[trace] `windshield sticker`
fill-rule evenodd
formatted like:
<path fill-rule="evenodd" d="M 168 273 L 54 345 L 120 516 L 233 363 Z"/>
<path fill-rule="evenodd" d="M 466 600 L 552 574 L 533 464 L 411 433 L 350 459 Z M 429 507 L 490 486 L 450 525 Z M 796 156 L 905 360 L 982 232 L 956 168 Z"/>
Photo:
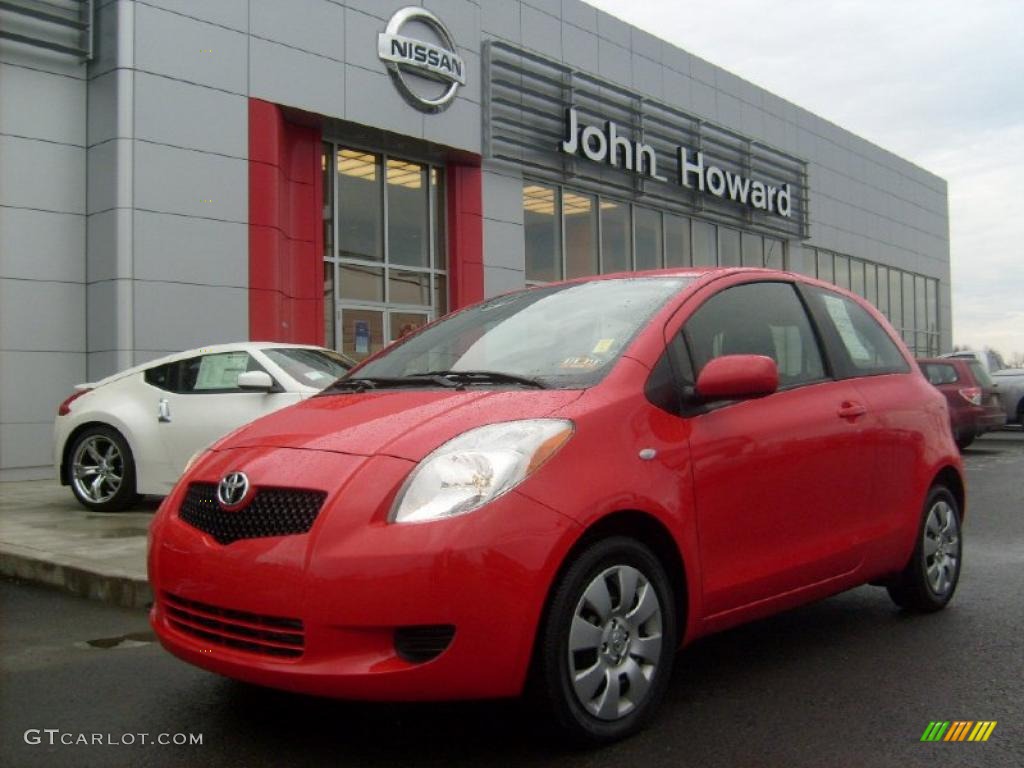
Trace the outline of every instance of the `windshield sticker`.
<path fill-rule="evenodd" d="M 304 377 L 312 381 L 318 381 L 326 378 L 330 378 L 326 373 L 316 370 L 313 370 L 305 372 Z"/>
<path fill-rule="evenodd" d="M 559 366 L 563 369 L 586 370 L 592 370 L 602 366 L 602 361 L 592 357 L 586 356 L 566 357 Z"/>
<path fill-rule="evenodd" d="M 598 340 L 591 353 L 595 355 L 600 354 L 604 354 L 610 351 L 616 339 L 608 338 Z"/>

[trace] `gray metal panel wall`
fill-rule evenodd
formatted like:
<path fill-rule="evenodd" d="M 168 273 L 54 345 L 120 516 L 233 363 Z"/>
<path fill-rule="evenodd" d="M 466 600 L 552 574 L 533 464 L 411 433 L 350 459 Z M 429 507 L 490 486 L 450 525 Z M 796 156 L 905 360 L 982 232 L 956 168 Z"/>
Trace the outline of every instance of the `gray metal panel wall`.
<path fill-rule="evenodd" d="M 0 39 L 0 480 L 50 476 L 53 417 L 57 406 L 86 375 L 85 197 L 86 175 L 86 66 L 70 56 Z M 34 22 L 0 15 L 0 25 L 13 32 L 32 35 Z"/>

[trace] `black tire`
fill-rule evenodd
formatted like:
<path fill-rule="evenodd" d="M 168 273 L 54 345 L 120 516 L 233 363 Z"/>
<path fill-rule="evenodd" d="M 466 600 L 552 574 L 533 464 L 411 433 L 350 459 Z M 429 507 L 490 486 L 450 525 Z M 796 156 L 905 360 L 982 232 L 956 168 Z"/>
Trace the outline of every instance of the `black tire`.
<path fill-rule="evenodd" d="M 676 598 L 664 567 L 650 549 L 634 539 L 618 536 L 595 542 L 577 555 L 555 586 L 538 637 L 532 692 L 562 732 L 580 744 L 604 744 L 624 738 L 641 730 L 655 713 L 668 685 L 678 642 Z M 585 706 L 572 681 L 573 665 L 597 670 L 604 683 L 589 702 L 619 702 L 614 720 L 600 717 Z M 591 631 L 610 641 L 570 655 L 570 638 L 578 610 L 592 612 Z M 583 595 L 601 579 L 611 599 L 604 622 Z M 623 606 L 621 583 L 628 582 L 633 568 L 640 574 L 631 604 Z M 642 619 L 650 608 L 648 589 L 653 589 L 659 614 Z M 655 653 L 650 646 L 660 634 L 660 645 Z M 645 667 L 648 654 L 657 657 L 652 666 Z M 637 701 L 632 700 L 636 685 Z M 628 618 L 634 617 L 636 627 Z"/>
<path fill-rule="evenodd" d="M 963 451 L 973 443 L 976 438 L 975 434 L 972 433 L 956 437 L 956 444 L 959 450 Z"/>
<path fill-rule="evenodd" d="M 1018 405 L 1016 419 L 1018 424 L 1024 429 L 1024 398 Z"/>
<path fill-rule="evenodd" d="M 963 553 L 963 537 L 961 527 L 961 513 L 955 497 L 945 486 L 937 485 L 930 490 L 921 516 L 914 553 L 903 571 L 887 583 L 887 590 L 893 601 L 902 608 L 921 613 L 929 613 L 944 609 L 955 593 L 962 567 Z M 944 534 L 942 539 L 934 538 L 933 514 L 937 514 L 941 521 L 943 505 L 954 518 L 952 534 L 955 538 L 955 547 L 947 543 L 948 534 Z M 945 580 L 940 588 L 936 587 L 929 576 L 929 568 L 945 572 Z M 951 570 L 940 564 L 948 562 L 947 553 L 955 553 L 955 566 Z"/>
<path fill-rule="evenodd" d="M 139 498 L 136 489 L 136 476 L 133 456 L 126 440 L 116 429 L 102 425 L 89 426 L 76 436 L 69 449 L 66 467 L 67 479 L 73 493 L 80 504 L 89 510 L 107 512 L 122 511 L 136 504 Z M 103 477 L 96 492 L 91 491 L 92 485 L 102 473 Z M 95 452 L 88 451 L 90 444 L 99 450 Z M 75 479 L 77 474 L 82 480 Z M 114 479 L 118 479 L 115 488 Z"/>

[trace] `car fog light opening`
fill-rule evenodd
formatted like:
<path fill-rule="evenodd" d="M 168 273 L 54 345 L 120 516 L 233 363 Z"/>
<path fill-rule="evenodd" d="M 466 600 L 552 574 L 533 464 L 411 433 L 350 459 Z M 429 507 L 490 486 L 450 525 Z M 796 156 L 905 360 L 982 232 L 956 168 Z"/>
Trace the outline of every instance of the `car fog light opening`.
<path fill-rule="evenodd" d="M 411 663 L 424 663 L 440 656 L 450 645 L 455 633 L 455 627 L 451 625 L 426 625 L 401 627 L 395 629 L 394 638 L 395 651 L 400 658 Z"/>

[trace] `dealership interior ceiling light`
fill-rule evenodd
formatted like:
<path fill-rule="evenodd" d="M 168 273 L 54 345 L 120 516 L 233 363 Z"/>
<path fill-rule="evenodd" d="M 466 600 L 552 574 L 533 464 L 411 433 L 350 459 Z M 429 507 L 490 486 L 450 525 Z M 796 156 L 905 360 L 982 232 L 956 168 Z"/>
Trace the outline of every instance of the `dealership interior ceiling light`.
<path fill-rule="evenodd" d="M 553 189 L 537 185 L 526 185 L 523 192 L 524 210 L 544 215 L 555 215 L 555 198 Z M 563 215 L 568 216 L 590 213 L 593 209 L 594 203 L 594 197 L 587 195 L 581 195 L 566 191 L 562 197 L 562 207 Z M 602 199 L 599 205 L 600 209 L 612 209 L 620 207 L 623 203 Z"/>
<path fill-rule="evenodd" d="M 369 181 L 376 181 L 380 160 L 379 155 L 350 149 L 338 149 L 337 168 L 339 173 L 351 178 L 363 179 Z M 423 187 L 424 166 L 418 163 L 388 158 L 386 178 L 389 185 L 418 189 Z M 432 181 L 436 182 L 436 171 L 432 171 Z"/>

